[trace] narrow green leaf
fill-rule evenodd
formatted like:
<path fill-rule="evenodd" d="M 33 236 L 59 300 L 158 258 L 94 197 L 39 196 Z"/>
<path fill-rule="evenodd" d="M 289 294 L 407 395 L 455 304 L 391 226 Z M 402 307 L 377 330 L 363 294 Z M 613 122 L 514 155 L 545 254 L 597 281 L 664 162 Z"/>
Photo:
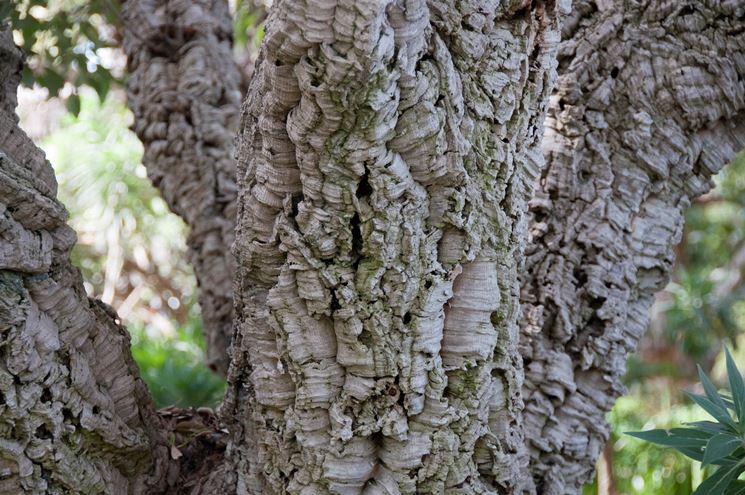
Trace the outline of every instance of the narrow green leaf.
<path fill-rule="evenodd" d="M 721 397 L 718 392 L 716 388 L 709 378 L 703 370 L 700 365 L 697 365 L 698 375 L 706 393 L 706 395 L 709 399 L 711 401 L 726 411 L 726 405 Z"/>
<path fill-rule="evenodd" d="M 702 446 L 697 448 L 683 447 L 672 447 L 673 449 L 694 460 L 702 463 L 703 459 L 705 446 Z"/>
<path fill-rule="evenodd" d="M 702 431 L 705 431 L 712 434 L 723 433 L 731 431 L 726 427 L 717 422 L 707 421 L 695 421 L 697 422 L 683 423 L 690 426 Z"/>
<path fill-rule="evenodd" d="M 736 412 L 735 405 L 731 397 L 725 393 L 720 393 L 720 396 L 728 409 L 733 410 L 731 411 Z"/>
<path fill-rule="evenodd" d="M 712 433 L 704 430 L 693 428 L 673 428 L 668 431 L 675 436 L 681 438 L 699 439 L 704 441 L 708 441 L 712 437 Z"/>
<path fill-rule="evenodd" d="M 742 440 L 739 438 L 730 434 L 717 434 L 709 440 L 706 446 L 702 464 L 705 465 L 718 461 L 728 456 L 738 447 L 742 445 Z"/>
<path fill-rule="evenodd" d="M 625 432 L 627 435 L 641 439 L 650 442 L 666 446 L 670 446 L 674 445 L 674 437 L 670 434 L 668 430 L 660 429 L 653 429 L 651 430 L 632 432 Z"/>
<path fill-rule="evenodd" d="M 674 428 L 670 430 L 657 429 L 638 432 L 627 432 L 628 435 L 648 441 L 662 446 L 671 447 L 689 457 L 700 462 L 703 460 L 705 446 L 713 434 L 708 432 L 689 428 Z"/>
<path fill-rule="evenodd" d="M 68 97 L 67 102 L 67 108 L 70 113 L 77 117 L 80 111 L 81 107 L 80 97 L 76 94 L 73 94 Z"/>
<path fill-rule="evenodd" d="M 726 492 L 726 495 L 745 495 L 745 481 L 740 481 L 736 480 L 730 484 Z"/>
<path fill-rule="evenodd" d="M 724 495 L 725 491 L 733 480 L 739 475 L 742 470 L 742 465 L 739 463 L 730 467 L 721 467 L 713 474 L 704 481 L 696 490 L 692 495 Z"/>
<path fill-rule="evenodd" d="M 724 405 L 718 405 L 712 402 L 706 397 L 688 392 L 684 392 L 685 395 L 695 402 L 719 422 L 730 427 L 732 431 L 737 432 L 737 428 L 728 411 Z"/>
<path fill-rule="evenodd" d="M 728 349 L 725 346 L 725 352 L 728 377 L 736 414 L 740 425 L 745 424 L 745 383 L 740 372 L 737 367 Z"/>

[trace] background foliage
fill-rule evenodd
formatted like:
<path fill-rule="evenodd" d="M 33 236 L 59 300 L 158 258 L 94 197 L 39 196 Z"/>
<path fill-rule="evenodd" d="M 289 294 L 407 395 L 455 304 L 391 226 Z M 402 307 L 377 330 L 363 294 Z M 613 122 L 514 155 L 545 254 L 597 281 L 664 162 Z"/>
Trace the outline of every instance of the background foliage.
<path fill-rule="evenodd" d="M 71 114 L 77 115 L 81 107 L 80 88 L 85 87 L 93 88 L 103 103 L 110 89 L 123 87 L 126 62 L 121 50 L 122 35 L 120 27 L 121 0 L 1 0 L 0 5 L 0 21 L 9 20 L 14 29 L 14 42 L 23 48 L 27 56 L 23 74 L 23 85 L 29 88 L 38 87 L 46 89 L 50 97 L 63 97 Z M 263 22 L 266 16 L 266 8 L 263 0 L 229 0 L 234 19 L 234 42 L 236 58 L 240 61 L 242 67 L 251 67 L 263 35 Z"/>
<path fill-rule="evenodd" d="M 701 466 L 710 470 L 707 477 L 697 488 L 693 495 L 745 495 L 745 481 L 736 480 L 745 469 L 745 382 L 730 353 L 725 347 L 726 364 L 728 383 L 725 391 L 714 385 L 704 371 L 698 366 L 700 383 L 704 390 L 704 394 L 685 393 L 686 397 L 694 402 L 714 420 L 689 421 L 670 429 L 654 429 L 626 433 L 631 436 L 673 449 L 692 459 L 701 462 Z"/>
<path fill-rule="evenodd" d="M 54 166 L 59 185 L 59 196 L 70 212 L 70 221 L 79 238 L 72 257 L 82 272 L 89 295 L 100 298 L 117 309 L 132 335 L 133 353 L 159 407 L 175 405 L 182 406 L 217 405 L 224 391 L 224 382 L 207 369 L 193 274 L 186 261 L 185 244 L 186 228 L 178 217 L 172 214 L 145 176 L 145 169 L 141 164 L 142 146 L 128 127 L 133 117 L 125 107 L 121 92 L 114 92 L 102 103 L 93 91 L 81 90 L 81 110 L 78 116 L 63 114 L 54 131 L 38 141 Z M 26 99 L 24 106 L 34 112 L 21 112 L 24 124 L 35 128 L 33 121 L 54 112 L 44 112 L 44 104 L 37 101 L 35 106 Z"/>
<path fill-rule="evenodd" d="M 0 2 L 0 20 L 9 17 L 14 30 L 14 40 L 27 53 L 27 62 L 24 67 L 23 84 L 27 87 L 39 86 L 47 89 L 50 96 L 65 96 L 69 110 L 75 115 L 79 112 L 81 103 L 78 88 L 85 85 L 94 89 L 103 102 L 111 86 L 120 84 L 123 76 L 123 60 L 119 54 L 120 36 L 117 30 L 120 6 L 118 0 L 12 0 Z"/>

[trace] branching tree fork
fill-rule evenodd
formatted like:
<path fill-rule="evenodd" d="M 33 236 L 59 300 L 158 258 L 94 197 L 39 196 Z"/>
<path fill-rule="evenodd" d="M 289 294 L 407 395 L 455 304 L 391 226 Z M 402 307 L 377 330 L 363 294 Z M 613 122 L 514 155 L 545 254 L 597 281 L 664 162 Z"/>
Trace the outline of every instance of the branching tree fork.
<path fill-rule="evenodd" d="M 229 388 L 218 419 L 229 431 L 174 450 L 177 412 L 156 412 L 129 352 L 128 334 L 111 309 L 85 295 L 79 273 L 68 259 L 75 238 L 56 195 L 52 166 L 18 127 L 13 108 L 22 59 L 6 25 L 0 33 L 0 420 L 0 493 L 227 493 L 250 494 L 577 493 L 590 478 L 609 431 L 603 417 L 621 393 L 625 359 L 645 329 L 653 294 L 666 283 L 687 204 L 710 188 L 711 178 L 745 143 L 745 2 L 738 0 L 500 0 L 276 1 L 270 12 L 261 53 L 239 116 L 239 72 L 231 55 L 230 14 L 223 0 L 127 0 L 123 7 L 124 48 L 129 60 L 128 96 L 149 177 L 191 229 L 188 243 L 199 286 L 211 367 L 227 375 Z"/>

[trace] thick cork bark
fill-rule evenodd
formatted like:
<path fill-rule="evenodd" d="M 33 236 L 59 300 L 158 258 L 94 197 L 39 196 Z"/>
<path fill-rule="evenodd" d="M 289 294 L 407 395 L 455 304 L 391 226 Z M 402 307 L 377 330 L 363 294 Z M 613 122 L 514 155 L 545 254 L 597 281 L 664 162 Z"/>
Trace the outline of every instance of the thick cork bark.
<path fill-rule="evenodd" d="M 215 321 L 229 324 L 230 279 L 237 272 L 234 351 L 227 399 L 220 414 L 231 429 L 226 461 L 208 477 L 185 482 L 193 493 L 261 494 L 578 493 L 591 474 L 609 431 L 604 416 L 620 393 L 625 358 L 645 328 L 652 294 L 665 284 L 682 227 L 682 209 L 710 187 L 710 179 L 745 142 L 745 5 L 735 1 L 577 0 L 571 13 L 567 1 L 280 1 L 274 6 L 239 128 L 237 182 L 233 182 L 229 145 L 238 85 L 231 68 L 214 77 L 229 57 L 228 10 L 219 2 L 153 3 L 128 0 L 125 15 L 130 31 L 131 98 L 151 177 L 193 230 L 190 242 L 202 290 L 215 300 Z M 107 307 L 88 299 L 68 256 L 73 240 L 49 164 L 18 127 L 14 112 L 20 59 L 7 30 L 0 37 L 0 399 L 0 493 L 159 493 L 180 488 L 162 428 L 130 357 L 127 336 Z M 231 203 L 238 207 L 235 271 L 226 248 L 231 241 Z M 205 473 L 220 461 L 207 454 L 200 468 Z M 212 354 L 214 367 L 224 370 L 225 354 Z M 564 40 L 559 48 L 559 14 L 564 14 Z M 559 80 L 552 93 L 558 54 Z M 540 148 L 547 108 L 546 139 Z"/>
<path fill-rule="evenodd" d="M 552 2 L 280 1 L 272 9 L 261 54 L 243 111 L 238 150 L 239 213 L 235 247 L 239 267 L 236 288 L 236 327 L 227 401 L 221 412 L 233 432 L 225 471 L 215 475 L 216 486 L 231 493 L 353 494 L 496 493 L 530 489 L 521 420 L 522 367 L 518 352 L 518 273 L 526 232 L 526 204 L 542 163 L 540 148 L 544 116 L 554 77 L 560 3 Z"/>
<path fill-rule="evenodd" d="M 532 218 L 522 293 L 523 308 L 521 353 L 525 361 L 525 436 L 531 452 L 531 469 L 540 494 L 578 493 L 583 483 L 589 481 L 610 429 L 604 417 L 624 390 L 621 381 L 627 357 L 647 327 L 653 295 L 667 283 L 674 256 L 672 248 L 681 238 L 684 211 L 692 199 L 710 189 L 711 179 L 745 144 L 745 3 L 712 1 L 676 2 L 657 0 L 579 0 L 574 3 L 572 15 L 564 20 L 563 39 L 559 55 L 559 75 L 547 119 L 544 146 L 546 165 L 531 204 Z"/>

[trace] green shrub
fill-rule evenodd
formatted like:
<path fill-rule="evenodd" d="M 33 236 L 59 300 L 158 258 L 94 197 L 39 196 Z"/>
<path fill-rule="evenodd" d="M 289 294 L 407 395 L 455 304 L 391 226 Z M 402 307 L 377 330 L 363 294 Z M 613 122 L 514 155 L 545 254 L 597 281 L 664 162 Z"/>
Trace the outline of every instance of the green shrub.
<path fill-rule="evenodd" d="M 225 381 L 209 371 L 205 365 L 206 360 L 204 342 L 201 329 L 201 319 L 195 313 L 184 326 L 179 327 L 174 336 L 150 335 L 144 326 L 134 326 L 129 328 L 132 339 L 132 349 L 133 355 L 139 366 L 143 378 L 148 385 L 158 408 L 173 405 L 180 407 L 203 406 L 217 407 L 225 391 Z"/>

